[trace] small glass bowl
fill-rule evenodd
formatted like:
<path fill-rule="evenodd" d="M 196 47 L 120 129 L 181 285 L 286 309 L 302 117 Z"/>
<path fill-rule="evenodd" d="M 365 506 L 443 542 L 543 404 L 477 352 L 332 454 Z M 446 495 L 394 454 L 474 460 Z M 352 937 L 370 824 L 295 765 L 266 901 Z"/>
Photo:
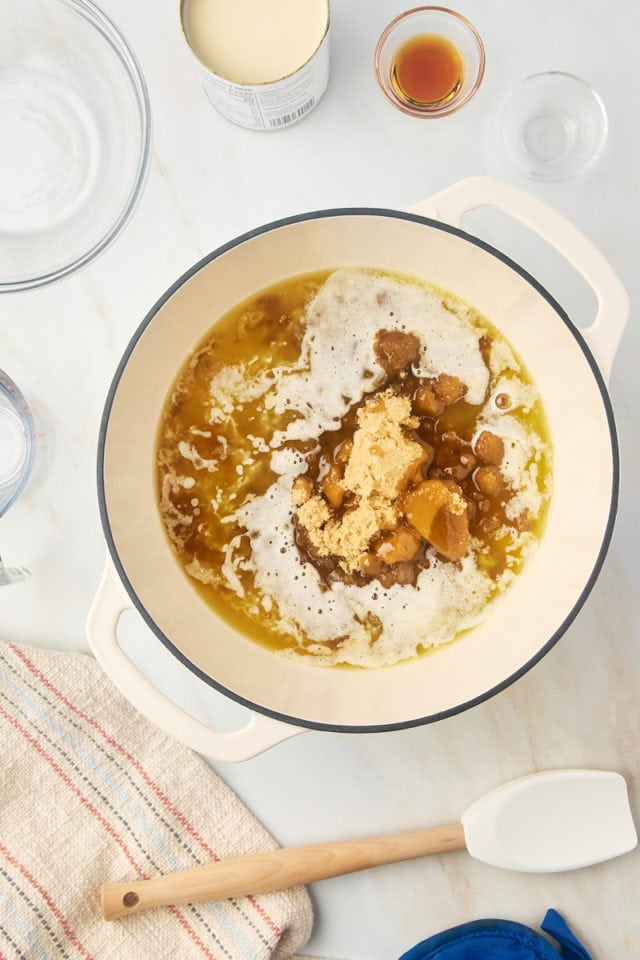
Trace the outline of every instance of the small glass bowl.
<path fill-rule="evenodd" d="M 434 6 L 423 6 L 406 11 L 390 22 L 381 35 L 376 47 L 374 60 L 377 79 L 382 92 L 396 108 L 414 117 L 427 118 L 437 118 L 455 113 L 471 99 L 481 84 L 485 67 L 485 52 L 483 43 L 478 33 L 471 23 L 458 13 L 447 8 Z M 432 105 L 415 105 L 404 100 L 394 90 L 391 79 L 394 57 L 401 46 L 408 40 L 420 34 L 437 35 L 449 41 L 458 51 L 462 60 L 464 69 L 462 84 L 454 98 L 446 102 Z"/>
<path fill-rule="evenodd" d="M 566 179 L 580 173 L 593 166 L 602 154 L 607 139 L 608 125 L 606 109 L 600 97 L 586 82 L 571 74 L 559 71 L 550 71 L 532 75 L 521 81 L 504 106 L 499 122 L 502 145 L 509 160 L 529 178 L 549 181 Z"/>
<path fill-rule="evenodd" d="M 104 250 L 127 222 L 142 192 L 150 154 L 150 107 L 144 80 L 131 50 L 113 23 L 89 0 L 2 0 L 0 43 L 0 293 L 38 287 L 73 273 Z"/>

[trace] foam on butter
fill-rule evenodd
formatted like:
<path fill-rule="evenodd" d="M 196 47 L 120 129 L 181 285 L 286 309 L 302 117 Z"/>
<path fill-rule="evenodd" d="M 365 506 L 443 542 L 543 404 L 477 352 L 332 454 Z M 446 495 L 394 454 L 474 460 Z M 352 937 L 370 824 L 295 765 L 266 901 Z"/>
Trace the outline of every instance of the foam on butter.
<path fill-rule="evenodd" d="M 348 409 L 383 382 L 385 374 L 374 353 L 375 335 L 381 329 L 416 333 L 422 344 L 419 360 L 413 369 L 418 377 L 437 377 L 441 372 L 456 376 L 467 386 L 467 401 L 472 404 L 483 403 L 488 388 L 489 374 L 480 352 L 477 333 L 473 325 L 444 305 L 443 300 L 427 288 L 364 270 L 342 269 L 333 273 L 322 286 L 307 308 L 307 328 L 297 363 L 252 376 L 248 364 L 225 368 L 211 381 L 212 423 L 230 417 L 237 402 L 264 396 L 264 407 L 278 415 L 294 412 L 299 415 L 283 430 L 274 431 L 270 446 L 277 448 L 290 441 L 306 441 L 339 426 Z"/>

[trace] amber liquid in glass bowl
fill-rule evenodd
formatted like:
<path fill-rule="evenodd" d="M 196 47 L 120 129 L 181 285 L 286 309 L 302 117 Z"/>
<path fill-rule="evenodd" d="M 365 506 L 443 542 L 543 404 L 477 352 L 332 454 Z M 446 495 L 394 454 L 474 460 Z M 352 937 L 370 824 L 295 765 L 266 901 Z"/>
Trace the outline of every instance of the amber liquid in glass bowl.
<path fill-rule="evenodd" d="M 409 39 L 399 47 L 393 58 L 391 73 L 391 82 L 394 90 L 399 97 L 406 102 L 420 107 L 448 103 L 459 93 L 464 77 L 464 68 L 462 58 L 456 47 L 444 37 L 433 34 L 419 34 Z"/>

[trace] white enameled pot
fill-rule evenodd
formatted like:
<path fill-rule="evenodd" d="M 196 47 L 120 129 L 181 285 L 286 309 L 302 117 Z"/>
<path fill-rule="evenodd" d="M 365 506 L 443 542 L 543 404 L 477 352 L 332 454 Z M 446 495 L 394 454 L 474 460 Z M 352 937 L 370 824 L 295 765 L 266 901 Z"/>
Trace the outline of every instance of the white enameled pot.
<path fill-rule="evenodd" d="M 595 582 L 610 540 L 617 504 L 618 460 L 614 422 L 605 384 L 628 317 L 628 295 L 597 249 L 565 219 L 542 202 L 509 185 L 482 177 L 461 181 L 408 212 L 371 209 L 344 209 L 305 214 L 259 228 L 217 249 L 180 278 L 156 304 L 135 333 L 117 369 L 105 407 L 99 442 L 98 485 L 102 520 L 110 556 L 88 620 L 89 643 L 97 659 L 119 689 L 145 716 L 196 750 L 219 760 L 241 760 L 308 728 L 352 732 L 392 730 L 437 720 L 465 709 L 493 695 L 518 678 L 550 649 L 575 617 Z M 427 657 L 373 670 L 337 670 L 288 661 L 233 630 L 202 599 L 172 553 L 160 522 L 154 487 L 154 446 L 159 417 L 168 391 L 182 362 L 219 316 L 260 289 L 293 275 L 347 265 L 376 267 L 421 277 L 455 293 L 489 318 L 514 345 L 539 388 L 548 417 L 554 450 L 554 491 L 545 532 L 538 549 L 506 595 L 479 627 Z M 599 304 L 593 325 L 579 334 L 561 308 L 533 278 L 505 256 L 457 227 L 464 213 L 483 205 L 497 206 L 532 228 L 558 250 L 592 286 Z M 134 605 L 168 649 L 204 681 L 253 710 L 249 725 L 231 734 L 212 730 L 169 701 L 139 672 L 117 643 L 116 628 L 121 611 Z"/>

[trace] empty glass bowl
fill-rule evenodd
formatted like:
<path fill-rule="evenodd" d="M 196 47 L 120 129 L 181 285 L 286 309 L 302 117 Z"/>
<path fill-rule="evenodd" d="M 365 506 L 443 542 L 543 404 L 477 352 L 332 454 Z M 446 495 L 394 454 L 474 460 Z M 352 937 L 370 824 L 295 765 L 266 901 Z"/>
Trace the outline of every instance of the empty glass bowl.
<path fill-rule="evenodd" d="M 512 163 L 530 178 L 541 180 L 562 180 L 578 174 L 592 166 L 601 156 L 607 137 L 608 125 L 606 109 L 598 94 L 585 82 L 572 74 L 559 71 L 550 71 L 529 76 L 518 85 L 505 105 L 500 118 L 500 135 L 505 152 Z"/>
<path fill-rule="evenodd" d="M 391 21 L 381 35 L 377 44 L 374 60 L 378 83 L 385 96 L 398 109 L 414 117 L 429 118 L 444 117 L 457 111 L 469 101 L 481 84 L 485 67 L 485 51 L 481 38 L 471 23 L 458 13 L 447 8 L 435 6 L 425 6 L 408 10 Z M 415 103 L 399 94 L 393 81 L 394 68 L 398 51 L 409 41 L 421 35 L 442 38 L 454 47 L 462 63 L 460 82 L 452 95 L 433 103 Z"/>
<path fill-rule="evenodd" d="M 140 196 L 148 164 L 150 147 L 150 110 L 142 74 L 126 42 L 113 24 L 90 0 L 3 0 L 0 48 L 0 292 L 40 286 L 74 272 L 106 248 L 123 227 Z"/>

